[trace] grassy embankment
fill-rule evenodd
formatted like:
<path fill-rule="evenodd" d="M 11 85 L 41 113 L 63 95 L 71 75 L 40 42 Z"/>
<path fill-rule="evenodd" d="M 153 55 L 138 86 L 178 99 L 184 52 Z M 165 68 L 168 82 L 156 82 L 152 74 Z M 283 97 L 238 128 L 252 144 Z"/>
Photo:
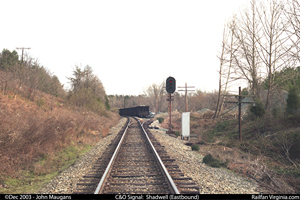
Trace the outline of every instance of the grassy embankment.
<path fill-rule="evenodd" d="M 101 116 L 95 113 L 86 111 L 75 107 L 71 107 L 64 105 L 64 100 L 44 93 L 38 92 L 33 101 L 28 100 L 27 98 L 9 90 L 6 94 L 0 92 L 0 193 L 32 193 L 56 176 L 62 171 L 74 163 L 79 157 L 90 149 L 102 138 L 108 134 L 109 128 L 115 125 L 119 119 L 118 115 L 110 112 L 106 112 L 106 116 Z"/>
<path fill-rule="evenodd" d="M 193 142 L 200 147 L 198 152 L 205 156 L 210 154 L 215 159 L 219 161 L 219 164 L 214 163 L 214 166 L 226 166 L 227 169 L 244 176 L 253 178 L 269 189 L 273 189 L 275 192 L 286 193 L 294 192 L 299 193 L 300 189 L 300 167 L 299 163 L 300 157 L 300 117 L 273 116 L 269 116 L 259 119 L 252 119 L 249 117 L 244 117 L 242 124 L 242 141 L 239 141 L 238 126 L 238 120 L 233 117 L 228 117 L 222 120 L 213 120 L 208 118 L 212 116 L 212 113 L 206 113 L 204 116 L 197 113 L 192 113 L 190 118 L 191 134 L 198 135 L 198 139 Z M 172 117 L 173 125 L 175 131 L 181 132 L 181 115 L 175 112 Z M 167 114 L 163 116 L 157 116 L 165 118 L 162 127 L 167 128 L 168 119 Z"/>

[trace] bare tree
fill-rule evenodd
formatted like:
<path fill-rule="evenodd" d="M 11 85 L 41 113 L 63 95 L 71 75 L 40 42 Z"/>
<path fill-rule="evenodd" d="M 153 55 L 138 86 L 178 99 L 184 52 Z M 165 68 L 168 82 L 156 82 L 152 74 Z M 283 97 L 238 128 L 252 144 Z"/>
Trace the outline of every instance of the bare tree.
<path fill-rule="evenodd" d="M 223 66 L 225 61 L 224 57 L 225 51 L 225 47 L 227 40 L 226 30 L 226 26 L 224 26 L 223 35 L 222 45 L 222 49 L 221 54 L 219 58 L 220 62 L 219 75 L 219 86 L 218 97 L 216 109 L 214 114 L 213 118 L 216 118 L 217 117 L 217 113 L 219 109 L 220 105 L 220 100 L 222 88 L 222 78 Z"/>
<path fill-rule="evenodd" d="M 268 90 L 265 107 L 267 111 L 271 102 L 271 94 L 275 87 L 274 86 L 275 72 L 286 68 L 290 66 L 292 59 L 289 55 L 289 51 L 292 49 L 292 45 L 288 44 L 289 37 L 287 33 L 288 24 L 286 20 L 284 20 L 284 7 L 283 3 L 275 0 L 270 0 L 268 1 L 263 1 L 268 3 L 268 5 L 264 4 L 261 4 L 262 12 L 257 12 L 260 24 L 262 25 L 262 35 L 260 39 L 261 40 L 257 40 L 259 47 L 258 53 L 262 62 L 266 67 L 268 82 Z"/>
<path fill-rule="evenodd" d="M 164 82 L 160 83 L 162 84 L 156 85 L 158 84 L 153 84 L 147 88 L 144 92 L 147 95 L 152 99 L 152 104 L 155 108 L 155 112 L 157 113 L 160 112 L 163 99 L 164 93 L 165 95 L 164 86 Z"/>
<path fill-rule="evenodd" d="M 260 62 L 258 54 L 258 44 L 261 39 L 260 33 L 262 28 L 257 16 L 260 11 L 257 6 L 256 0 L 250 0 L 250 9 L 246 10 L 242 12 L 237 23 L 239 24 L 231 27 L 234 28 L 233 33 L 238 42 L 236 46 L 236 50 L 237 50 L 234 54 L 234 58 L 235 64 L 238 68 L 237 72 L 238 72 L 240 77 L 242 77 L 248 81 L 251 91 L 253 95 L 259 95 L 259 82 L 258 71 L 260 66 Z"/>
<path fill-rule="evenodd" d="M 223 108 L 225 95 L 229 86 L 229 83 L 234 81 L 240 78 L 235 75 L 234 76 L 232 72 L 233 62 L 233 57 L 237 49 L 236 45 L 238 45 L 234 36 L 234 35 L 236 28 L 236 20 L 235 16 L 234 16 L 231 22 L 224 26 L 223 36 L 222 43 L 222 50 L 219 57 L 218 57 L 220 61 L 219 76 L 219 87 L 217 104 L 213 118 L 214 118 L 218 117 Z"/>
<path fill-rule="evenodd" d="M 289 36 L 290 41 L 293 45 L 293 49 L 294 50 L 290 51 L 290 56 L 297 60 L 299 65 L 300 59 L 300 45 L 299 47 L 300 41 L 300 31 L 299 33 L 300 27 L 300 4 L 298 0 L 289 0 L 288 2 L 288 6 L 286 6 L 285 14 L 288 21 L 289 25 L 288 33 L 290 33 Z"/>

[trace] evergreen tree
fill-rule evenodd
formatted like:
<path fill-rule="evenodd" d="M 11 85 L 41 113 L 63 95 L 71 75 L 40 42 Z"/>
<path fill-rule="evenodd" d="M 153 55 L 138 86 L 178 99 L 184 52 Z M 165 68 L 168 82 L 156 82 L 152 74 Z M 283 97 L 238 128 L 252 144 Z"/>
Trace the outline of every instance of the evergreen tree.
<path fill-rule="evenodd" d="M 298 87 L 293 86 L 291 87 L 290 87 L 287 99 L 287 103 L 286 110 L 287 114 L 291 114 L 292 115 L 296 114 L 296 113 L 298 109 L 300 104 L 299 97 L 299 92 L 297 88 Z"/>
<path fill-rule="evenodd" d="M 103 114 L 105 110 L 109 110 L 109 106 L 104 87 L 103 87 L 102 83 L 99 79 L 93 72 L 92 68 L 87 65 L 82 69 L 79 67 L 77 65 L 73 72 L 73 77 L 67 77 L 70 81 L 71 85 L 71 90 L 69 91 L 68 98 L 70 102 L 78 106 L 82 106 L 88 108 L 88 109 L 97 113 Z"/>
<path fill-rule="evenodd" d="M 4 49 L 3 50 L 0 57 L 0 69 L 5 70 L 10 70 L 12 67 L 13 66 L 17 64 L 18 62 L 18 54 L 15 50 L 12 52 L 8 51 L 10 50 Z"/>
<path fill-rule="evenodd" d="M 249 93 L 247 89 L 248 88 L 243 88 L 241 92 L 241 95 L 249 95 Z M 244 97 L 242 97 L 242 100 L 246 98 Z"/>
<path fill-rule="evenodd" d="M 292 68 L 289 67 L 285 69 L 274 73 L 271 78 L 273 79 L 275 84 L 277 88 L 283 89 L 288 91 L 291 87 L 296 86 L 299 88 L 300 88 L 300 67 Z M 269 77 L 268 77 L 264 80 L 263 85 L 266 90 L 268 87 L 268 81 Z"/>
<path fill-rule="evenodd" d="M 250 112 L 252 112 L 255 116 L 260 118 L 261 117 L 266 113 L 266 111 L 261 101 L 256 101 L 255 106 L 251 106 L 250 108 Z"/>
<path fill-rule="evenodd" d="M 106 110 L 108 110 L 109 112 L 110 108 L 109 101 L 106 95 L 105 98 L 105 104 Z"/>

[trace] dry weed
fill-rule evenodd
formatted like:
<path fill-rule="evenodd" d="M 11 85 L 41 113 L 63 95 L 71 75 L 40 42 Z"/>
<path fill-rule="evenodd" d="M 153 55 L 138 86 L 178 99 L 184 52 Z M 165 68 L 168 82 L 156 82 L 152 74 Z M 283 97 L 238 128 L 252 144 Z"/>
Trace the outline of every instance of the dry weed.
<path fill-rule="evenodd" d="M 117 114 L 109 113 L 109 119 L 91 112 L 82 113 L 81 110 L 71 110 L 61 105 L 62 100 L 40 92 L 37 92 L 36 98 L 41 98 L 45 99 L 45 103 L 43 107 L 39 107 L 36 103 L 25 99 L 18 94 L 16 99 L 12 98 L 13 92 L 9 91 L 6 95 L 0 93 L 0 173 L 3 174 L 13 175 L 21 169 L 27 169 L 31 168 L 35 173 L 44 172 L 40 164 L 34 164 L 44 156 L 48 156 L 50 160 L 52 155 L 71 144 L 94 144 L 100 139 L 108 134 L 110 127 L 116 124 L 119 118 Z"/>
<path fill-rule="evenodd" d="M 245 177 L 249 177 L 255 180 L 270 191 L 278 193 L 295 193 L 295 190 L 290 187 L 284 179 L 283 177 L 278 177 L 270 168 L 269 170 L 265 163 L 270 162 L 268 158 L 263 156 L 259 156 L 255 157 L 248 153 L 244 153 L 235 148 L 231 148 L 217 145 L 202 145 L 200 148 L 200 152 L 204 155 L 210 154 L 214 157 L 217 158 L 223 162 L 227 160 L 229 161 L 227 167 L 230 170 Z M 293 182 L 295 185 L 299 182 L 294 178 Z"/>

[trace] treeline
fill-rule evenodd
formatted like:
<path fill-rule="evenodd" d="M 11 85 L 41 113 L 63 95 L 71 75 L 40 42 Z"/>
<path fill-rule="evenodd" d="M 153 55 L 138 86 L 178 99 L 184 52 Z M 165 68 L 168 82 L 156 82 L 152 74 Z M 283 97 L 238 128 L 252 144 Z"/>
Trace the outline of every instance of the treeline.
<path fill-rule="evenodd" d="M 110 106 L 116 108 L 120 108 L 133 107 L 141 105 L 147 105 L 150 107 L 150 111 L 157 113 L 162 112 L 168 112 L 168 101 L 166 101 L 168 95 L 165 89 L 165 83 L 164 81 L 160 84 L 153 84 L 149 86 L 144 90 L 142 95 L 133 96 L 125 95 L 109 95 L 108 97 Z M 184 94 L 175 91 L 173 95 L 174 95 L 174 100 L 172 103 L 172 110 L 176 110 L 182 112 L 186 112 L 186 104 L 188 105 L 188 111 L 198 111 L 202 109 L 208 109 L 213 110 L 215 109 L 218 95 L 217 91 L 204 92 L 198 89 L 193 93 L 188 93 L 187 98 L 187 102 Z M 224 107 L 228 108 L 229 104 Z"/>
<path fill-rule="evenodd" d="M 167 94 L 164 85 L 164 81 L 160 84 L 152 84 L 145 90 L 143 95 L 134 96 L 124 95 L 111 95 L 107 96 L 103 85 L 101 81 L 94 73 L 92 68 L 88 65 L 84 67 L 79 66 L 75 66 L 72 76 L 68 77 L 71 88 L 67 92 L 57 77 L 39 63 L 38 60 L 24 54 L 24 59 L 20 58 L 18 54 L 15 50 L 11 52 L 5 48 L 0 55 L 0 70 L 6 72 L 5 76 L 1 76 L 1 89 L 5 93 L 9 90 L 13 91 L 17 94 L 21 94 L 30 100 L 35 101 L 36 93 L 40 91 L 50 94 L 63 99 L 66 104 L 73 105 L 77 107 L 82 107 L 105 116 L 107 110 L 111 110 L 114 112 L 118 112 L 118 108 L 139 106 L 140 105 L 150 105 L 150 110 L 156 113 L 161 112 L 167 112 L 168 110 Z M 193 94 L 189 94 L 187 98 L 189 106 L 189 111 L 196 111 L 204 108 L 215 109 L 217 94 L 216 92 L 203 92 L 198 90 Z M 174 96 L 175 100 L 172 106 L 172 110 L 185 111 L 186 108 L 185 96 L 175 91 Z"/>
<path fill-rule="evenodd" d="M 15 50 L 11 52 L 7 49 L 3 49 L 2 53 L 0 55 L 0 70 L 7 72 L 6 76 L 1 81 L 2 90 L 6 91 L 8 89 L 8 85 L 17 80 L 16 86 L 18 90 L 23 92 L 28 99 L 33 100 L 36 94 L 37 90 L 53 95 L 57 97 L 64 97 L 65 93 L 63 86 L 60 82 L 58 78 L 40 64 L 37 59 L 30 57 L 25 55 L 26 59 L 22 60 L 23 59 L 19 60 L 19 55 Z M 26 90 L 22 87 L 26 86 Z"/>
<path fill-rule="evenodd" d="M 18 54 L 15 50 L 11 52 L 4 48 L 0 56 L 0 70 L 5 72 L 5 76 L 1 76 L 1 90 L 6 94 L 8 90 L 13 91 L 15 95 L 19 94 L 24 96 L 32 101 L 35 101 L 35 97 L 38 91 L 41 91 L 62 99 L 69 105 L 74 105 L 77 107 L 84 107 L 84 108 L 97 113 L 101 115 L 105 115 L 107 110 L 110 110 L 108 99 L 102 83 L 94 73 L 91 67 L 87 65 L 83 69 L 76 65 L 72 77 L 69 77 L 71 88 L 67 92 L 64 88 L 64 85 L 61 84 L 57 76 L 54 75 L 39 63 L 38 60 L 26 55 L 20 59 Z"/>
<path fill-rule="evenodd" d="M 293 90 L 299 91 L 300 86 L 297 82 L 299 75 L 299 69 L 297 69 L 300 59 L 299 48 L 300 34 L 299 36 L 300 20 L 300 3 L 296 0 L 250 0 L 249 6 L 238 14 L 235 14 L 224 27 L 223 37 L 221 45 L 221 51 L 219 55 L 220 63 L 220 68 L 219 72 L 220 76 L 219 90 L 218 109 L 221 110 L 224 100 L 224 95 L 233 84 L 234 86 L 237 80 L 246 80 L 248 83 L 248 89 L 250 94 L 254 95 L 257 101 L 263 102 L 264 107 L 267 112 L 273 111 L 274 107 L 272 100 L 273 95 L 283 89 L 288 91 Z"/>

